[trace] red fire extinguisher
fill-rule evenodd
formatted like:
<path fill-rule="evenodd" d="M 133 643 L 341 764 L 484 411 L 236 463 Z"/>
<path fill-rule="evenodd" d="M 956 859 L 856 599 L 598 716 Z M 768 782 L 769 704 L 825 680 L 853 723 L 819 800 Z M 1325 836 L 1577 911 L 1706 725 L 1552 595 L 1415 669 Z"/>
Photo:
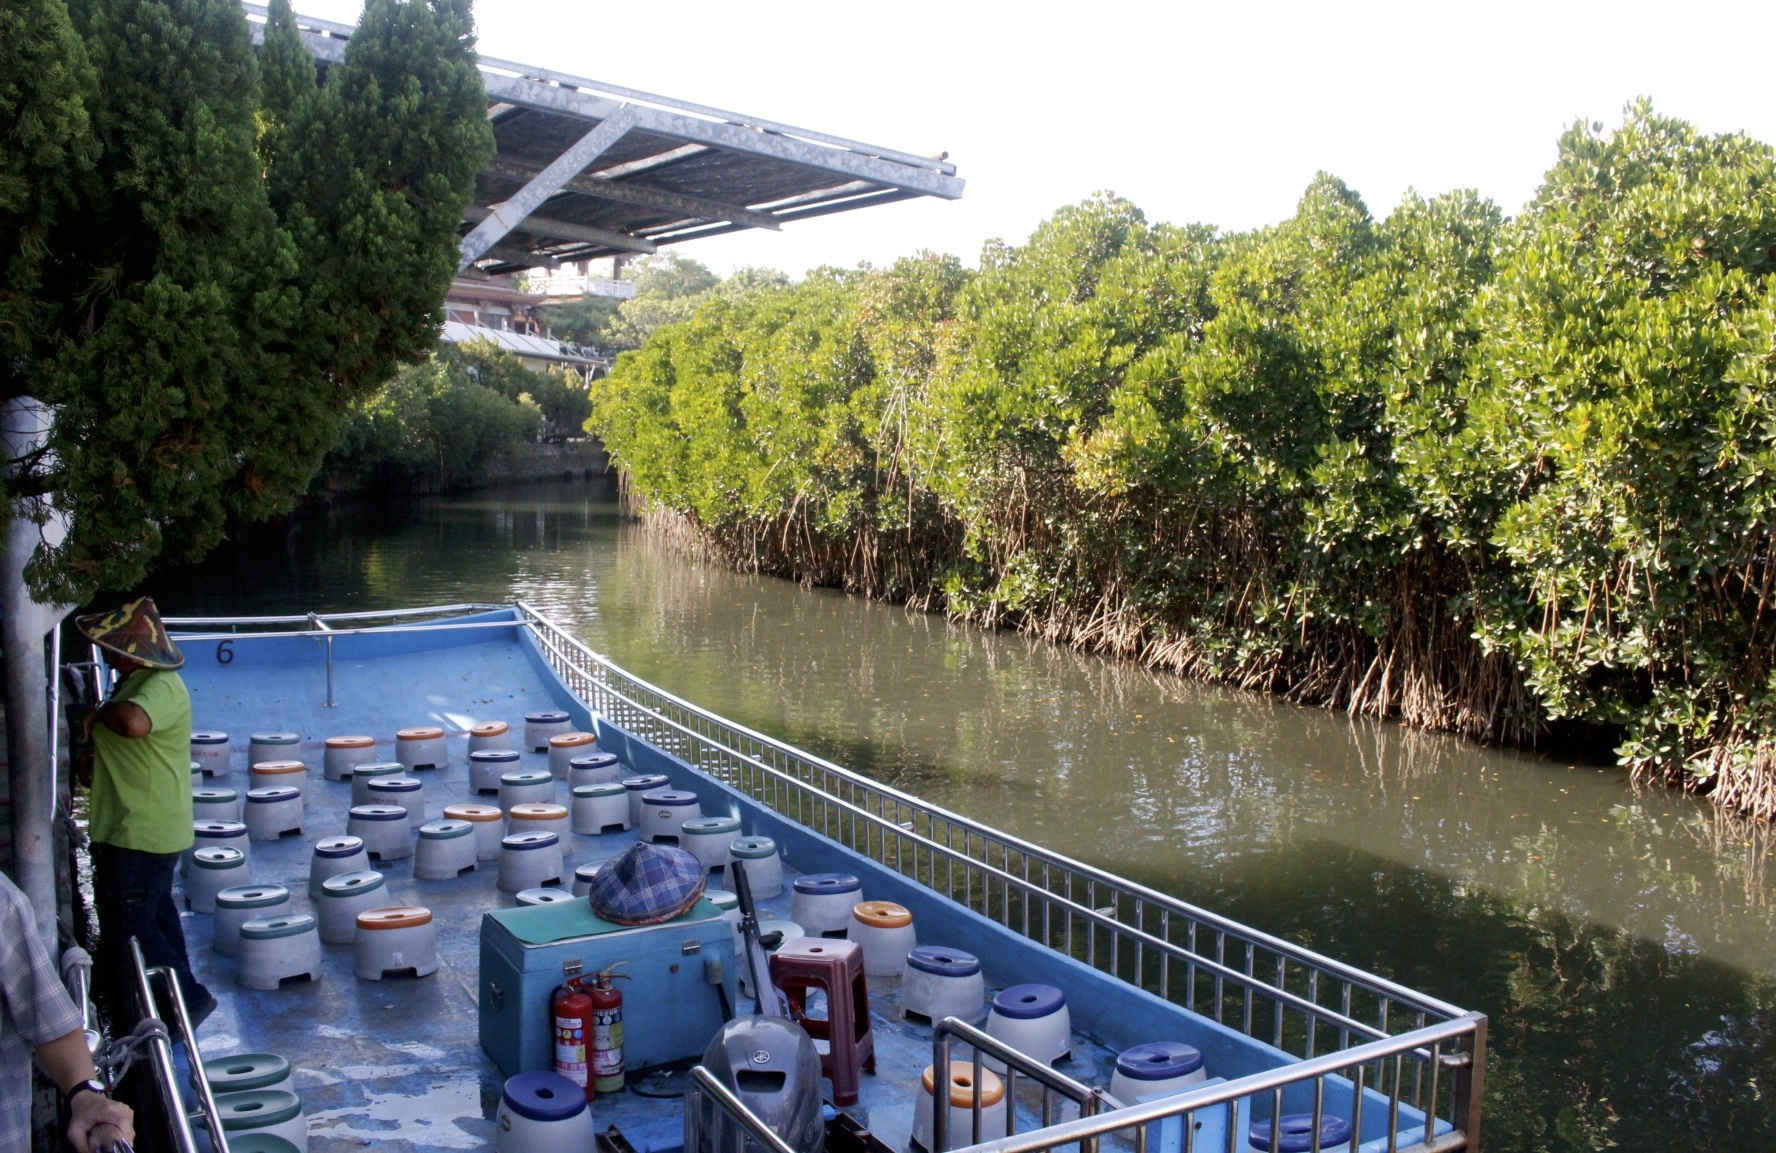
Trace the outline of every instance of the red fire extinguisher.
<path fill-rule="evenodd" d="M 614 979 L 628 979 L 628 975 L 615 972 L 621 961 L 607 969 L 593 974 L 594 983 L 588 996 L 591 1027 L 589 1031 L 592 1080 L 588 1094 L 620 1092 L 624 1086 L 623 1040 L 623 994 L 611 984 Z"/>
<path fill-rule="evenodd" d="M 585 1088 L 588 1101 L 596 1096 L 588 1078 L 588 1047 L 593 1031 L 593 1000 L 581 987 L 581 978 L 575 977 L 554 991 L 551 1004 L 555 1038 L 555 1071 Z"/>

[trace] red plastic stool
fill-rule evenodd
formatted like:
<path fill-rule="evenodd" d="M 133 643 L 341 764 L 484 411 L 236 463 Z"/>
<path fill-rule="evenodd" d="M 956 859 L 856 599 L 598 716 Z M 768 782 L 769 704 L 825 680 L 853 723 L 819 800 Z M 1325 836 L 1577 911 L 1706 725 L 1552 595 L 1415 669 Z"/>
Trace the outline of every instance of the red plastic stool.
<path fill-rule="evenodd" d="M 858 1104 L 860 1074 L 866 1070 L 873 1075 L 876 1071 L 873 1035 L 861 946 L 845 939 L 797 938 L 785 942 L 770 958 L 771 979 L 789 1001 L 792 1017 L 813 1039 L 828 1041 L 828 1051 L 821 1054 L 822 1073 L 832 1081 L 835 1105 L 844 1106 Z M 813 988 L 823 991 L 827 1000 L 827 1018 L 807 1018 L 808 994 Z"/>

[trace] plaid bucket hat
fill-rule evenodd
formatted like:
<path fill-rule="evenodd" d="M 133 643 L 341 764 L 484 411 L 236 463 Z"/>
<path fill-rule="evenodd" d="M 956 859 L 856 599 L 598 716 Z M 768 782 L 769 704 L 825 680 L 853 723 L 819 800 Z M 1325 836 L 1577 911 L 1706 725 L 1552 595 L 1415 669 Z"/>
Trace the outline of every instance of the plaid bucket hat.
<path fill-rule="evenodd" d="M 701 862 L 685 849 L 642 842 L 634 845 L 622 855 L 602 866 L 590 882 L 588 896 L 594 913 L 608 922 L 628 926 L 654 924 L 668 921 L 688 911 L 703 896 L 707 875 Z"/>
<path fill-rule="evenodd" d="M 114 610 L 77 616 L 74 621 L 76 628 L 92 642 L 100 647 L 154 669 L 177 670 L 185 664 L 184 654 L 171 640 L 151 598 L 141 597 Z"/>

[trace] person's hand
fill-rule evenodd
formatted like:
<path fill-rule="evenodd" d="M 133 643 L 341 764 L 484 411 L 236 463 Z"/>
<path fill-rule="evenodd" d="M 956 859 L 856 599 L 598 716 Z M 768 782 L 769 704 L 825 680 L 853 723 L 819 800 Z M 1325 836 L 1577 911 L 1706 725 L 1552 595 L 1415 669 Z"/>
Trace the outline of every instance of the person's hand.
<path fill-rule="evenodd" d="M 135 1135 L 133 1127 L 133 1113 L 128 1107 L 96 1092 L 82 1092 L 75 1096 L 71 1104 L 71 1116 L 67 1134 L 70 1143 L 78 1153 L 93 1153 L 97 1139 L 115 1140 L 119 1137 L 133 1143 Z"/>
<path fill-rule="evenodd" d="M 92 709 L 85 712 L 81 719 L 81 727 L 83 738 L 90 741 L 93 727 L 96 722 L 98 713 L 98 709 Z"/>

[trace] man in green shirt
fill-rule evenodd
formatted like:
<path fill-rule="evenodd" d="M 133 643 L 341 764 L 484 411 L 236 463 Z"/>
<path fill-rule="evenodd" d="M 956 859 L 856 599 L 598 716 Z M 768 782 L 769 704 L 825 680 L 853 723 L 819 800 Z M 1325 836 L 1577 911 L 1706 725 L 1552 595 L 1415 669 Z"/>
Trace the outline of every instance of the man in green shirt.
<path fill-rule="evenodd" d="M 75 626 L 102 650 L 105 661 L 121 677 L 109 700 L 85 719 L 95 750 L 89 813 L 101 944 L 96 972 L 109 984 L 112 1019 L 128 1018 L 122 993 L 133 979 L 126 942 L 135 936 L 148 966 L 169 966 L 178 978 L 195 1022 L 204 1019 L 217 1005 L 213 996 L 192 974 L 172 885 L 180 854 L 194 843 L 190 776 L 191 705 L 188 690 L 177 672 L 185 658 L 168 636 L 151 599 L 142 597 L 114 611 L 77 617 Z"/>

